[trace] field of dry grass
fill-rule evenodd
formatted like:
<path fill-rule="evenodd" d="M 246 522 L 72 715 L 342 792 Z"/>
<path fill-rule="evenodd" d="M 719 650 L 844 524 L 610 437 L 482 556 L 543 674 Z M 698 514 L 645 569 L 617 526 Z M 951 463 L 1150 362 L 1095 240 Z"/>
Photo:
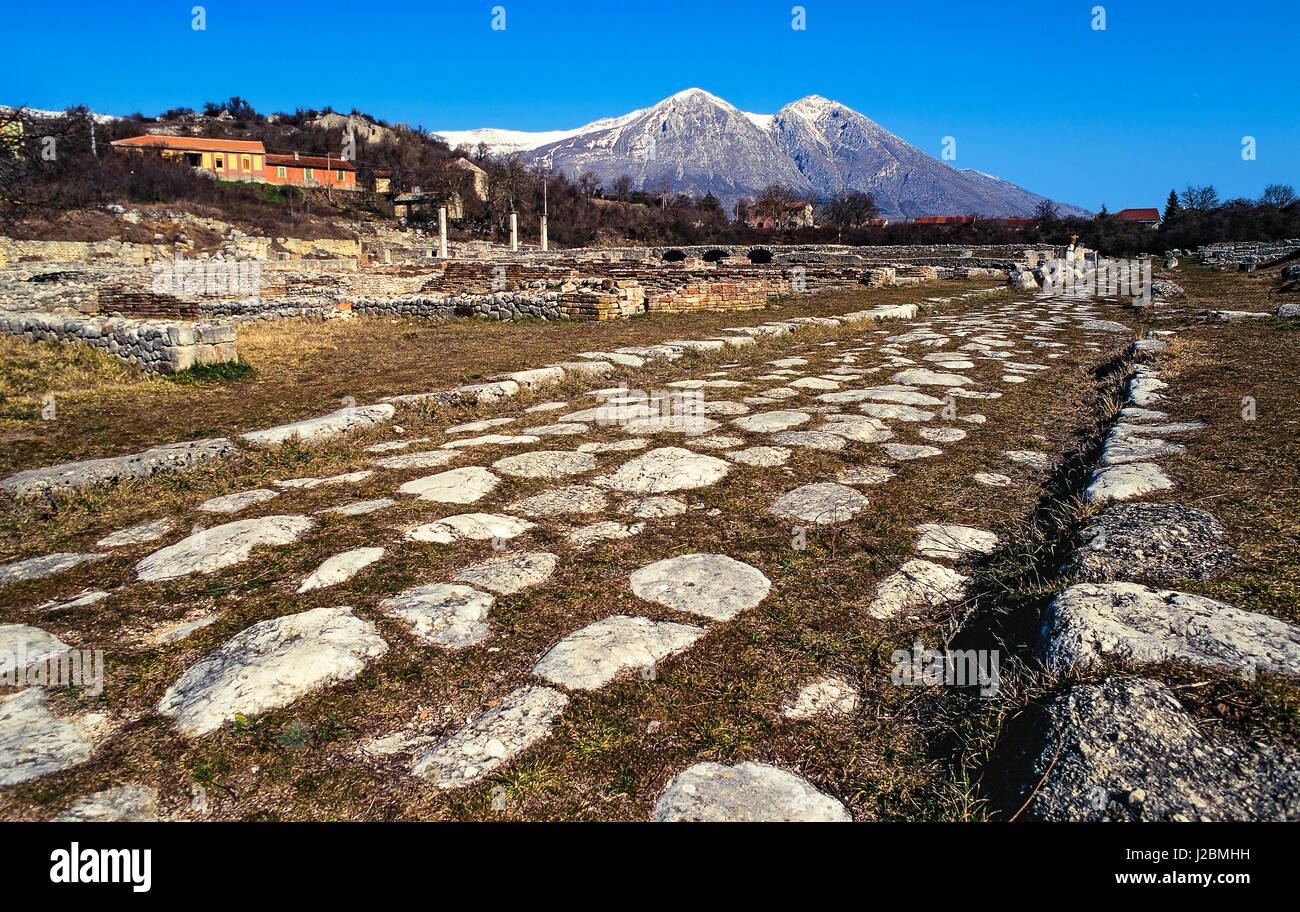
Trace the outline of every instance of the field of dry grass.
<path fill-rule="evenodd" d="M 577 352 L 708 336 L 728 326 L 801 316 L 834 314 L 876 305 L 913 302 L 933 294 L 966 291 L 977 282 L 953 282 L 931 287 L 835 291 L 790 301 L 757 313 L 652 315 L 631 320 L 571 322 L 397 319 L 359 316 L 349 320 L 317 321 L 283 320 L 242 327 L 238 343 L 241 358 L 253 369 L 252 375 L 231 381 L 191 383 L 146 376 L 109 356 L 55 345 L 0 338 L 0 474 L 80 459 L 129 453 L 155 444 L 240 433 L 332 411 L 349 395 L 362 405 L 384 396 L 429 391 L 475 381 L 492 374 L 566 360 Z M 40 418 L 46 395 L 54 395 L 57 421 Z"/>

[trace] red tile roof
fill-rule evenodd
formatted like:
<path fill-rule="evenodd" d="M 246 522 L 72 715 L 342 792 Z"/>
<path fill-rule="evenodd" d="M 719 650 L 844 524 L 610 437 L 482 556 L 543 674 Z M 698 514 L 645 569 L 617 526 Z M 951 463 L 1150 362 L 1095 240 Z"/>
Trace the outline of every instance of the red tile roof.
<path fill-rule="evenodd" d="M 266 160 L 267 166 L 285 166 L 354 171 L 355 167 L 354 163 L 340 158 L 334 157 L 299 155 L 268 154 Z"/>
<path fill-rule="evenodd" d="M 1115 219 L 1138 221 L 1160 221 L 1160 216 L 1159 211 L 1154 208 L 1133 208 L 1116 211 L 1113 216 Z"/>
<path fill-rule="evenodd" d="M 249 152 L 261 154 L 265 152 L 262 142 L 218 139 L 201 137 L 189 137 L 150 134 L 116 141 L 111 145 L 129 148 L 141 148 L 160 147 L 184 151 Z"/>

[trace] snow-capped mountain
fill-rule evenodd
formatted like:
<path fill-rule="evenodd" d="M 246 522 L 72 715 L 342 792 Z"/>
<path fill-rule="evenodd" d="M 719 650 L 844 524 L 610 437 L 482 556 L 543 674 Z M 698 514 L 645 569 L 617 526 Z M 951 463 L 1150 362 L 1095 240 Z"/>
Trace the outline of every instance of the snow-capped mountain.
<path fill-rule="evenodd" d="M 490 129 L 435 133 L 453 146 L 486 144 L 495 155 L 519 152 L 528 163 L 548 166 L 574 177 L 590 169 L 607 188 L 621 174 L 629 175 L 636 189 L 655 190 L 667 182 L 674 191 L 717 195 L 728 207 L 739 197 L 754 198 L 772 183 L 787 184 L 810 199 L 822 199 L 843 188 L 872 192 L 885 217 L 936 215 L 1031 216 L 1043 198 L 1011 183 L 976 171 L 958 169 L 926 154 L 846 106 L 815 95 L 790 103 L 773 115 L 748 113 L 701 89 L 687 89 L 650 107 L 567 131 L 530 132 Z M 1062 214 L 1085 214 L 1080 208 L 1058 203 Z"/>

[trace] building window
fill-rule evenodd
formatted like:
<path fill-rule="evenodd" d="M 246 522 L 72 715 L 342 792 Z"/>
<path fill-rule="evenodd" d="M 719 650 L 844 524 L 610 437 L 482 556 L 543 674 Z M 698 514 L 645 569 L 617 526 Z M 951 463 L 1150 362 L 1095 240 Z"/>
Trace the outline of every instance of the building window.
<path fill-rule="evenodd" d="M 287 178 L 287 168 L 283 166 L 277 166 L 277 177 L 282 178 Z"/>
<path fill-rule="evenodd" d="M 214 160 L 215 168 L 220 169 L 224 169 L 225 166 L 224 161 L 224 155 L 220 154 L 214 154 Z"/>
<path fill-rule="evenodd" d="M 304 168 L 304 178 L 307 180 L 311 180 L 313 177 L 313 168 Z"/>
<path fill-rule="evenodd" d="M 251 157 L 246 155 L 241 157 L 241 171 L 251 171 Z"/>
<path fill-rule="evenodd" d="M 341 182 L 344 181 L 344 170 L 336 170 L 336 176 L 337 180 Z"/>

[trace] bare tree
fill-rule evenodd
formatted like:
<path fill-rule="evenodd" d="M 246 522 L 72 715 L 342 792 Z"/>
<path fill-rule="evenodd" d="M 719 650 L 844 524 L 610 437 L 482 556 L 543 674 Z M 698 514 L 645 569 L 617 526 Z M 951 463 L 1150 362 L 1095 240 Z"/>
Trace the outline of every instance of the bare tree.
<path fill-rule="evenodd" d="M 632 186 L 632 180 L 630 176 L 626 174 L 622 174 L 614 181 L 613 188 L 613 193 L 616 199 L 627 201 L 630 197 Z"/>
<path fill-rule="evenodd" d="M 858 228 L 878 216 L 879 209 L 872 195 L 858 190 L 842 190 L 835 192 L 823 208 L 823 219 L 839 227 Z"/>
<path fill-rule="evenodd" d="M 588 199 L 592 198 L 599 187 L 599 180 L 594 171 L 586 170 L 579 175 L 577 182 L 581 191 Z"/>
<path fill-rule="evenodd" d="M 1265 189 L 1260 200 L 1262 204 L 1283 208 L 1289 206 L 1297 200 L 1297 196 L 1293 187 L 1288 184 L 1269 184 Z"/>
<path fill-rule="evenodd" d="M 786 227 L 791 207 L 800 201 L 799 196 L 793 188 L 787 185 L 779 184 L 772 184 L 767 187 L 755 202 L 754 207 L 762 216 L 772 219 L 773 225 L 778 228 Z"/>
<path fill-rule="evenodd" d="M 1207 212 L 1218 207 L 1219 203 L 1217 192 L 1213 185 L 1195 186 L 1189 185 L 1181 196 L 1182 208 L 1200 212 Z"/>
<path fill-rule="evenodd" d="M 1056 205 L 1051 200 L 1045 199 L 1036 206 L 1034 217 L 1038 222 L 1053 222 L 1059 220 L 1059 211 Z"/>

